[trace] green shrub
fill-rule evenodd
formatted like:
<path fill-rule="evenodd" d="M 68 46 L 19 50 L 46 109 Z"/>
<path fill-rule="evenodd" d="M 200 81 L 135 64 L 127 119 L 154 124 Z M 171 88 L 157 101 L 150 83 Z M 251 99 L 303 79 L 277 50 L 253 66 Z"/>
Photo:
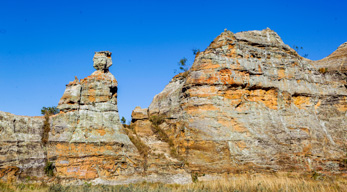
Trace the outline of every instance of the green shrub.
<path fill-rule="evenodd" d="M 42 107 L 41 112 L 42 115 L 44 115 L 48 113 L 50 115 L 54 115 L 60 112 L 60 110 L 55 106 L 51 106 L 53 107 Z"/>
<path fill-rule="evenodd" d="M 165 117 L 162 115 L 154 115 L 149 118 L 151 119 L 149 119 L 153 126 L 158 126 L 163 123 L 164 123 Z"/>
<path fill-rule="evenodd" d="M 53 162 L 47 161 L 45 166 L 44 169 L 46 175 L 50 177 L 53 177 L 54 176 L 54 172 L 55 166 Z"/>
<path fill-rule="evenodd" d="M 198 173 L 191 173 L 191 177 L 193 182 L 194 183 L 198 182 Z"/>
<path fill-rule="evenodd" d="M 121 121 L 122 124 L 126 124 L 126 118 L 125 120 L 124 116 L 122 116 Z"/>

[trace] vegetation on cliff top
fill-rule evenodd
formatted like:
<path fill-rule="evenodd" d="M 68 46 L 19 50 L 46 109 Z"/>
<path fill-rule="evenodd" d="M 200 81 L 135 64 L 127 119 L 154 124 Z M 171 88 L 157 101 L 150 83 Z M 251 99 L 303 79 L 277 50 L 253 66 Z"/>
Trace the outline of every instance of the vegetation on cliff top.
<path fill-rule="evenodd" d="M 41 112 L 42 115 L 44 115 L 48 113 L 50 115 L 54 115 L 60 112 L 60 110 L 55 106 L 51 106 L 53 107 L 42 107 Z"/>

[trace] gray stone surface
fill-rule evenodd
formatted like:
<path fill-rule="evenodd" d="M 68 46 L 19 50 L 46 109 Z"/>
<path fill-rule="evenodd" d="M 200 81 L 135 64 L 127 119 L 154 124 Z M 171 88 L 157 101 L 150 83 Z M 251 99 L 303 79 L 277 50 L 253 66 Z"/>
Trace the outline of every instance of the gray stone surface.
<path fill-rule="evenodd" d="M 99 52 L 95 52 L 95 54 L 93 60 L 94 64 L 93 66 L 96 70 L 100 70 L 103 71 L 108 70 L 108 68 L 112 65 L 112 61 L 111 57 L 112 53 L 108 51 L 103 51 Z"/>

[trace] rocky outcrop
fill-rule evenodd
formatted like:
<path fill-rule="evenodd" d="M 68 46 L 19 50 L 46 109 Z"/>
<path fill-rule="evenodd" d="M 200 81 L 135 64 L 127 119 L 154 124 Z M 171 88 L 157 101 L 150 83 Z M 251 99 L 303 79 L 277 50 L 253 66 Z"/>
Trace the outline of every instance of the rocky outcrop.
<path fill-rule="evenodd" d="M 317 68 L 317 69 L 323 71 L 321 72 L 326 72 L 331 71 L 336 73 L 336 71 L 343 73 L 346 75 L 347 73 L 347 42 L 339 46 L 338 49 L 327 57 L 321 60 L 315 61 L 310 61 L 311 64 Z"/>
<path fill-rule="evenodd" d="M 160 94 L 155 96 L 149 107 L 144 109 L 136 107 L 132 114 L 132 125 L 124 127 L 120 122 L 117 105 L 117 80 L 108 70 L 112 63 L 110 51 L 96 52 L 93 60 L 96 71 L 84 79 L 76 79 L 66 85 L 66 89 L 58 105 L 61 113 L 48 117 L 26 117 L 0 112 L 0 179 L 8 181 L 35 176 L 42 180 L 53 182 L 58 180 L 64 183 L 78 183 L 86 181 L 96 184 L 120 184 L 144 181 L 170 183 L 187 183 L 198 177 L 208 180 L 222 173 L 228 173 L 256 171 L 316 171 L 346 175 L 347 131 L 347 102 L 346 43 L 342 45 L 328 57 L 318 61 L 313 61 L 303 58 L 281 40 L 277 33 L 269 29 L 235 33 L 226 30 L 213 41 L 206 50 L 197 54 L 190 70 L 175 76 Z M 53 165 L 55 178 L 48 178 L 44 172 L 45 165 Z"/>
<path fill-rule="evenodd" d="M 235 33 L 226 30 L 214 40 L 206 50 L 197 54 L 193 65 L 187 73 L 176 76 L 165 88 L 162 92 L 155 96 L 148 109 L 148 119 L 133 119 L 132 123 L 135 130 L 146 130 L 152 116 L 160 116 L 164 118 L 163 122 L 160 126 L 173 140 L 174 146 L 179 154 L 185 161 L 192 172 L 203 173 L 218 173 L 248 171 L 309 170 L 324 171 L 332 173 L 346 173 L 346 167 L 343 163 L 347 150 L 347 101 L 346 76 L 344 69 L 346 58 L 345 44 L 339 47 L 337 51 L 327 58 L 316 62 L 303 58 L 281 40 L 277 33 L 269 29 L 254 31 Z M 336 70 L 328 73 L 320 70 L 322 63 Z M 133 114 L 139 113 L 139 109 L 135 109 Z"/>
<path fill-rule="evenodd" d="M 135 175 L 141 172 L 142 167 L 140 165 L 142 160 L 135 147 L 126 135 L 120 122 L 117 106 L 117 81 L 108 69 L 112 65 L 111 52 L 96 52 L 94 59 L 94 68 L 97 70 L 92 75 L 80 80 L 76 79 L 68 84 L 65 92 L 59 103 L 58 108 L 63 112 L 51 118 L 51 131 L 49 137 L 49 144 L 47 158 L 55 163 L 57 173 L 55 174 L 64 179 L 86 179 L 90 180 L 94 179 L 105 180 L 116 179 L 120 182 L 131 175 Z"/>
<path fill-rule="evenodd" d="M 111 53 L 107 52 L 96 52 L 93 60 L 96 71 L 91 75 L 79 81 L 75 76 L 75 80 L 66 85 L 66 89 L 58 105 L 59 113 L 48 118 L 38 117 L 24 117 L 2 112 L 0 112 L 0 152 L 0 176 L 1 180 L 27 179 L 27 176 L 36 177 L 42 180 L 55 182 L 57 177 L 61 183 L 75 183 L 83 180 L 98 184 L 119 184 L 139 182 L 143 181 L 171 183 L 186 183 L 191 181 L 190 175 L 182 167 L 181 162 L 167 160 L 162 153 L 152 150 L 146 152 L 146 156 L 142 155 L 143 149 L 135 141 L 140 141 L 137 134 L 124 128 L 120 123 L 117 105 L 117 82 L 114 76 L 108 70 L 112 64 Z M 52 163 L 54 168 L 54 178 L 48 178 L 45 173 L 45 166 Z"/>
<path fill-rule="evenodd" d="M 0 177 L 2 180 L 9 181 L 19 178 L 25 178 L 29 176 L 43 176 L 44 172 L 43 168 L 46 162 L 43 146 L 41 145 L 42 129 L 44 118 L 42 117 L 36 117 L 18 116 L 8 113 L 0 112 Z"/>

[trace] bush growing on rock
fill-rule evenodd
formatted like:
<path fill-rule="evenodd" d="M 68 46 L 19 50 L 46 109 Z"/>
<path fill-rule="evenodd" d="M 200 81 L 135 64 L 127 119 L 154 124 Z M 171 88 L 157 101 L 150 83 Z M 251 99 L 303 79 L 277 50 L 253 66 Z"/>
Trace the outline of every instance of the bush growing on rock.
<path fill-rule="evenodd" d="M 60 110 L 55 106 L 51 106 L 53 107 L 42 107 L 41 112 L 42 115 L 45 115 L 47 113 L 50 115 L 54 115 L 60 112 Z"/>

